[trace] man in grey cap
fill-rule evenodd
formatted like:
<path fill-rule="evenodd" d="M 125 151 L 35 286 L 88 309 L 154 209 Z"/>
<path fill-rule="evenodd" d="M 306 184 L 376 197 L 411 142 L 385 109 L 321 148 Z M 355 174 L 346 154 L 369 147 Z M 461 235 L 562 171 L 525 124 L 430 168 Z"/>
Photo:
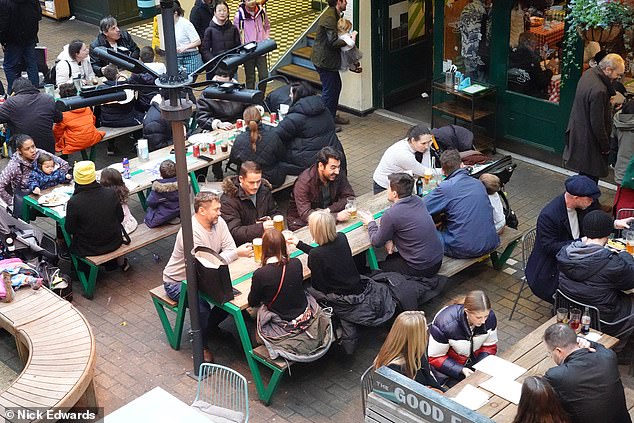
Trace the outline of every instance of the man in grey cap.
<path fill-rule="evenodd" d="M 585 214 L 597 208 L 597 200 L 601 194 L 596 182 L 584 175 L 575 175 L 568 178 L 565 182 L 566 191 L 552 200 L 543 208 L 538 217 L 537 224 L 537 231 L 534 248 L 528 260 L 525 274 L 529 285 L 534 294 L 545 301 L 552 302 L 552 297 L 558 286 L 559 273 L 557 264 L 556 255 L 561 248 L 580 238 L 584 235 L 580 224 Z M 620 229 L 629 227 L 628 223 L 630 219 L 614 221 L 614 227 Z"/>

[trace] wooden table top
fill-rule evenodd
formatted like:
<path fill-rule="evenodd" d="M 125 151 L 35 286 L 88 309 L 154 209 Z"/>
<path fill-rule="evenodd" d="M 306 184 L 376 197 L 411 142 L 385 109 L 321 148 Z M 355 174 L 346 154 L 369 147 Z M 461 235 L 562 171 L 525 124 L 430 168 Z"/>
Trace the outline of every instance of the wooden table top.
<path fill-rule="evenodd" d="M 549 369 L 556 366 L 542 341 L 543 334 L 548 327 L 557 322 L 554 316 L 499 356 L 528 370 L 516 380 L 521 384 L 527 376 L 543 375 Z M 476 411 L 477 412 L 499 423 L 513 422 L 518 406 L 494 394 L 485 405 Z M 473 375 L 465 379 L 446 392 L 447 396 L 453 398 L 468 384 L 477 387 L 492 376 L 477 370 Z M 598 342 L 607 348 L 611 348 L 618 343 L 618 339 L 603 333 Z"/>

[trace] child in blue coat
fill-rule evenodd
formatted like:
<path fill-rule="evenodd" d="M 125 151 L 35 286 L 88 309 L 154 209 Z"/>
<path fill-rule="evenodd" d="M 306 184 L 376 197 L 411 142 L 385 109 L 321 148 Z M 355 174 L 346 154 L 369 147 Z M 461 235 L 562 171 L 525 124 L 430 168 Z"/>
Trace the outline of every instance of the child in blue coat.
<path fill-rule="evenodd" d="M 38 156 L 37 165 L 32 172 L 30 176 L 29 187 L 34 194 L 39 195 L 41 191 L 64 183 L 69 183 L 72 178 L 73 177 L 60 167 L 56 167 L 53 157 L 48 154 L 43 153 Z"/>

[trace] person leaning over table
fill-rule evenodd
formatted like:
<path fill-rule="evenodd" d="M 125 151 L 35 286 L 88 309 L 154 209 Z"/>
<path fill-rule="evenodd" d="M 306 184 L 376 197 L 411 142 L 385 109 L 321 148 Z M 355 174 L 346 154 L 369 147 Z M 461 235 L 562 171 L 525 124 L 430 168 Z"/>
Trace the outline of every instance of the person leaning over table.
<path fill-rule="evenodd" d="M 192 220 L 193 240 L 193 247 L 202 246 L 208 247 L 220 254 L 227 263 L 234 261 L 239 257 L 248 257 L 253 255 L 252 245 L 248 243 L 237 247 L 221 214 L 221 203 L 219 198 L 214 192 L 198 192 L 194 199 L 194 212 Z M 183 248 L 183 236 L 181 227 L 177 235 L 173 251 L 163 273 L 164 288 L 168 296 L 175 301 L 179 301 L 181 282 L 186 280 L 186 273 L 185 256 Z M 199 298 L 198 305 L 200 314 L 201 330 L 204 348 L 204 361 L 213 363 L 213 356 L 208 346 L 208 339 L 211 331 L 217 334 L 221 331 L 217 326 L 229 315 L 219 307 L 211 307 L 207 301 Z"/>
<path fill-rule="evenodd" d="M 556 393 L 550 384 L 544 377 L 538 376 L 528 376 L 522 383 L 521 397 L 517 409 L 517 413 L 512 423 L 572 423 L 569 416 L 563 408 Z"/>
<path fill-rule="evenodd" d="M 388 254 L 384 262 L 379 263 L 379 267 L 384 271 L 391 271 L 413 276 L 430 277 L 437 274 L 442 264 L 443 256 L 443 246 L 432 219 L 425 206 L 422 199 L 412 194 L 414 183 L 413 177 L 405 173 L 393 173 L 388 176 L 389 185 L 387 199 L 394 204 L 382 214 L 380 225 L 374 220 L 371 214 L 362 211 L 358 212 L 359 217 L 368 228 L 368 234 L 373 247 L 385 246 Z"/>
<path fill-rule="evenodd" d="M 23 134 L 16 134 L 11 137 L 9 143 L 16 146 L 16 150 L 6 166 L 0 174 L 0 199 L 8 206 L 12 207 L 14 216 L 21 216 L 23 204 L 23 197 L 31 193 L 29 186 L 29 182 L 31 174 L 37 166 L 37 161 L 40 155 L 47 152 L 43 150 L 35 147 L 35 143 L 29 135 Z M 55 155 L 51 155 L 54 162 L 60 168 L 60 172 L 68 172 L 70 167 L 68 163 Z"/>
<path fill-rule="evenodd" d="M 442 170 L 446 178 L 433 190 L 423 199 L 429 213 L 433 216 L 443 213 L 446 217 L 446 228 L 440 232 L 444 247 L 445 255 L 457 258 L 476 258 L 491 252 L 499 245 L 500 240 L 495 228 L 492 208 L 485 188 L 482 183 L 468 174 L 467 170 L 463 168 L 460 156 L 457 150 L 452 149 L 444 151 L 441 157 Z"/>
<path fill-rule="evenodd" d="M 311 286 L 306 290 L 321 304 L 326 304 L 333 309 L 334 314 L 340 319 L 341 333 L 339 344 L 347 355 L 353 353 L 359 336 L 356 325 L 375 326 L 382 324 L 393 316 L 395 308 L 395 302 L 387 285 L 378 283 L 367 277 L 360 275 L 345 234 L 336 231 L 336 223 L 331 213 L 318 209 L 309 215 L 308 224 L 311 235 L 319 246 L 313 247 L 292 236 L 287 238 L 287 242 L 296 246 L 300 250 L 308 254 L 308 266 L 311 271 Z"/>
<path fill-rule="evenodd" d="M 335 216 L 336 221 L 343 222 L 350 219 L 350 213 L 344 209 L 348 198 L 355 195 L 345 173 L 340 173 L 341 160 L 342 154 L 338 151 L 330 147 L 323 147 L 317 156 L 317 162 L 299 175 L 293 187 L 287 213 L 287 220 L 289 229 L 294 231 L 306 225 L 310 214 L 317 209 L 326 209 Z"/>
<path fill-rule="evenodd" d="M 373 175 L 374 195 L 387 189 L 389 185 L 388 176 L 391 174 L 410 171 L 415 175 L 422 176 L 432 167 L 431 152 L 431 148 L 433 141 L 430 129 L 422 125 L 417 125 L 410 128 L 407 133 L 405 138 L 398 141 L 386 149 Z M 432 169 L 433 173 L 437 173 L 437 169 Z"/>
<path fill-rule="evenodd" d="M 122 227 L 124 214 L 118 193 L 111 189 L 103 187 L 96 179 L 95 164 L 91 161 L 81 161 L 74 164 L 73 175 L 75 183 L 75 189 L 66 206 L 66 213 L 64 226 L 66 231 L 71 236 L 70 252 L 81 257 L 102 255 L 115 251 L 123 244 Z M 118 265 L 124 272 L 131 269 L 127 259 L 123 256 L 106 263 L 106 267 Z"/>
<path fill-rule="evenodd" d="M 477 290 L 470 292 L 458 303 L 447 306 L 442 309 L 436 314 L 430 327 L 430 334 L 428 350 L 430 364 L 436 377 L 441 384 L 446 384 L 449 388 L 474 372 L 473 366 L 486 357 L 497 353 L 497 320 L 488 297 L 483 291 Z"/>
<path fill-rule="evenodd" d="M 398 315 L 393 325 L 375 359 L 373 365 L 374 370 L 378 370 L 381 366 L 385 366 L 425 386 L 441 392 L 445 391 L 432 372 L 427 357 L 428 332 L 426 319 L 424 311 L 405 311 Z"/>
<path fill-rule="evenodd" d="M 271 191 L 271 185 L 262 176 L 262 170 L 256 162 L 246 161 L 240 167 L 238 176 L 231 176 L 224 179 L 222 186 L 224 194 L 221 198 L 221 210 L 230 232 L 236 243 L 240 244 L 250 242 L 255 238 L 261 237 L 266 229 L 274 228 L 272 217 L 280 213 Z"/>
<path fill-rule="evenodd" d="M 582 338 L 577 338 L 575 331 L 565 324 L 553 324 L 546 329 L 543 339 L 550 356 L 557 365 L 546 372 L 545 378 L 552 386 L 573 423 L 595 423 L 599 422 L 622 423 L 632 423 L 628 411 L 616 354 L 599 343 L 588 341 Z"/>

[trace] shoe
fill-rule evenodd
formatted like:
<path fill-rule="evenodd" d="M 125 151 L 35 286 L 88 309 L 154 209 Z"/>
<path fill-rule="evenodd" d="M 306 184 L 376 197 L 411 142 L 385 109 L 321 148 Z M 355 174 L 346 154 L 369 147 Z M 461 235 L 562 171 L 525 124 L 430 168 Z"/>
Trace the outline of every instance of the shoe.
<path fill-rule="evenodd" d="M 336 133 L 340 133 L 342 131 L 342 127 L 340 126 L 336 126 L 335 131 Z"/>
<path fill-rule="evenodd" d="M 208 347 L 205 347 L 203 350 L 203 362 L 210 363 L 214 363 L 214 357 L 210 350 L 209 351 Z"/>
<path fill-rule="evenodd" d="M 58 241 L 57 244 L 57 250 L 58 254 L 57 254 L 59 258 L 68 261 L 72 260 L 71 259 L 69 251 L 65 243 L 63 242 Z"/>
<path fill-rule="evenodd" d="M 335 123 L 339 125 L 346 125 L 350 123 L 350 120 L 347 118 L 343 117 L 338 114 L 335 117 Z"/>
<path fill-rule="evenodd" d="M 42 278 L 37 278 L 36 277 L 35 282 L 30 283 L 31 288 L 34 290 L 38 290 L 42 286 L 43 280 Z"/>
<path fill-rule="evenodd" d="M 130 266 L 129 262 L 127 258 L 124 258 L 124 262 L 120 267 L 122 271 L 122 272 L 126 272 L 130 270 L 131 268 L 131 264 Z"/>

